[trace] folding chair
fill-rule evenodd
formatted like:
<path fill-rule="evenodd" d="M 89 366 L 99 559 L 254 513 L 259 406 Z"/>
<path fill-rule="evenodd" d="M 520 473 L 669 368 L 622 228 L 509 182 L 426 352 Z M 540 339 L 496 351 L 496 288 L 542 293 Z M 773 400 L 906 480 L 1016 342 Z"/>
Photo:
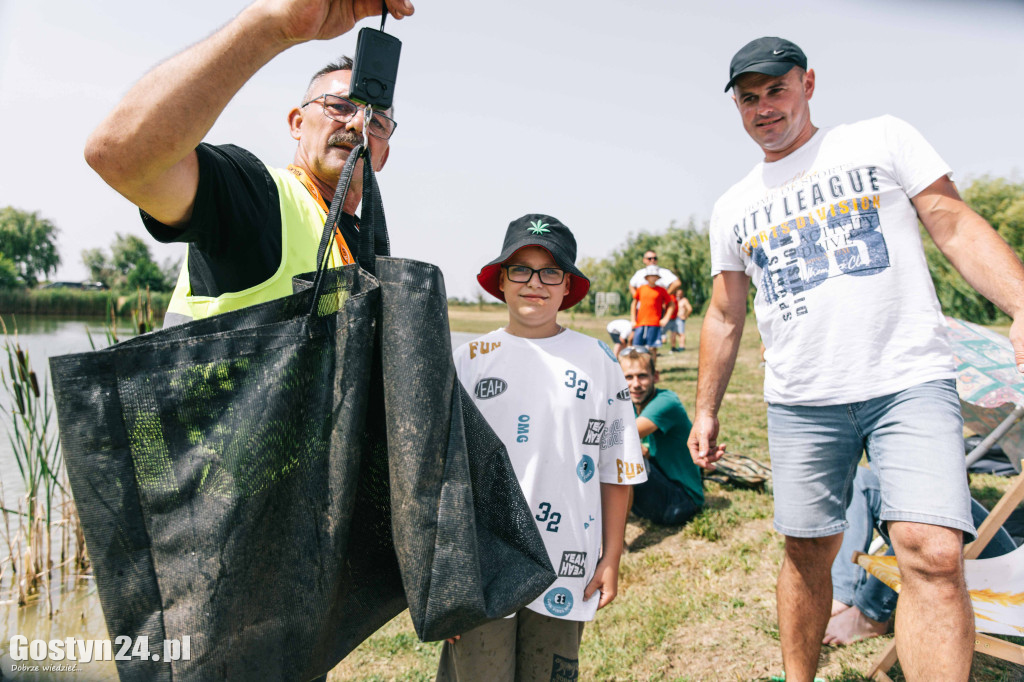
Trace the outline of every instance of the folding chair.
<path fill-rule="evenodd" d="M 982 633 L 1024 635 L 1024 553 L 1019 549 L 1001 557 L 976 560 L 1008 517 L 1024 498 L 1024 476 L 1021 472 L 1021 454 L 1024 449 L 1024 428 L 1016 428 L 1024 418 L 1024 383 L 1017 372 L 1013 349 L 1008 339 L 997 332 L 975 324 L 948 317 L 947 323 L 956 360 L 957 388 L 966 427 L 976 433 L 989 433 L 965 458 L 968 467 L 987 453 L 996 442 L 1002 440 L 1003 449 L 1018 473 L 1014 482 L 978 529 L 977 539 L 964 548 L 965 575 L 975 614 L 976 638 L 974 650 L 1024 665 L 1024 646 L 1015 645 Z M 867 555 L 857 552 L 854 561 L 899 593 L 900 576 L 895 557 Z M 876 660 L 869 674 L 872 679 L 892 681 L 886 674 L 898 657 L 893 640 Z"/>
<path fill-rule="evenodd" d="M 975 650 L 1020 665 L 1024 665 L 1024 645 L 1017 645 L 984 633 L 1024 636 L 1024 546 L 1004 556 L 980 560 L 976 559 L 1007 518 L 1024 499 L 1024 474 L 1018 474 L 1013 483 L 978 529 L 977 539 L 964 548 L 965 577 L 975 615 Z M 852 559 L 871 574 L 899 593 L 901 585 L 899 569 L 895 557 L 871 555 L 857 552 Z M 892 640 L 875 661 L 868 675 L 871 679 L 892 682 L 887 673 L 897 659 L 895 640 Z"/>

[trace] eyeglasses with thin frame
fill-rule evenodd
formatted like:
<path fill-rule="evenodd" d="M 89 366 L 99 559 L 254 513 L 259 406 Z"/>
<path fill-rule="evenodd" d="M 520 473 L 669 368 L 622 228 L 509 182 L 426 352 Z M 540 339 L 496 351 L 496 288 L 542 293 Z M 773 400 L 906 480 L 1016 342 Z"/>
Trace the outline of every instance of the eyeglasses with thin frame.
<path fill-rule="evenodd" d="M 651 354 L 649 347 L 645 346 L 638 346 L 633 345 L 623 348 L 619 353 L 619 358 L 630 353 L 643 354 Z"/>
<path fill-rule="evenodd" d="M 556 285 L 560 284 L 564 281 L 565 271 L 559 268 L 547 267 L 549 268 L 534 269 L 524 265 L 503 265 L 508 280 L 517 283 L 528 283 L 536 272 L 541 283 L 547 285 Z"/>
<path fill-rule="evenodd" d="M 658 259 L 659 258 L 655 255 L 656 256 L 644 256 L 644 260 L 657 261 Z"/>
<path fill-rule="evenodd" d="M 333 120 L 344 123 L 349 122 L 361 108 L 365 111 L 366 107 L 342 96 L 325 93 L 300 105 L 303 108 L 315 102 L 321 103 L 325 116 Z M 368 133 L 380 139 L 387 140 L 393 135 L 398 123 L 395 120 L 373 109 L 367 128 Z"/>

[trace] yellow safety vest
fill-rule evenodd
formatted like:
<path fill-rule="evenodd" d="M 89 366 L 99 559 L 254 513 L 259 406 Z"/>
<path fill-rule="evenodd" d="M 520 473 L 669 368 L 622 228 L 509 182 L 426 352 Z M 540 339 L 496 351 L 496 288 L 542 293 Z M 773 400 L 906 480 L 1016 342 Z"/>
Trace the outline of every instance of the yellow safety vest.
<path fill-rule="evenodd" d="M 293 171 L 267 167 L 278 189 L 281 219 L 281 262 L 276 272 L 268 279 L 243 291 L 226 293 L 219 296 L 193 296 L 188 275 L 188 258 L 186 254 L 167 312 L 193 319 L 200 319 L 280 298 L 292 294 L 292 277 L 298 274 L 315 271 L 317 267 L 316 257 L 327 213 L 325 205 L 318 195 L 313 195 Z M 331 255 L 327 267 L 336 267 L 353 261 L 343 240 L 332 240 Z M 344 251 L 344 258 L 339 247 L 339 241 Z"/>

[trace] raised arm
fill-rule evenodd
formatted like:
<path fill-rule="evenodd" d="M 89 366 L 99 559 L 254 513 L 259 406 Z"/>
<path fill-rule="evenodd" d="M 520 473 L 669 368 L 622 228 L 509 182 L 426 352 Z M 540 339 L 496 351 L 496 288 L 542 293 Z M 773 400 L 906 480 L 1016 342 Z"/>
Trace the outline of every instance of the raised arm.
<path fill-rule="evenodd" d="M 943 176 L 913 198 L 912 201 L 923 224 L 940 250 L 970 285 L 1013 319 L 1009 336 L 1014 349 L 1018 371 L 1024 374 L 1024 266 L 1009 246 L 990 225 L 961 199 L 954 185 L 947 177 Z"/>
<path fill-rule="evenodd" d="M 746 299 L 750 283 L 749 277 L 742 271 L 723 271 L 714 277 L 712 293 L 701 331 L 698 367 L 698 382 L 694 423 L 688 442 L 691 456 L 698 466 L 705 468 L 721 457 L 725 447 L 717 444 L 719 425 L 717 415 L 735 363 L 746 315 Z"/>
<path fill-rule="evenodd" d="M 194 150 L 208 132 L 233 96 L 258 70 L 286 48 L 311 40 L 334 38 L 350 30 L 362 18 L 381 14 L 380 0 L 257 0 L 217 32 L 154 68 L 135 85 L 89 137 L 85 151 L 86 160 L 110 186 L 158 220 L 169 225 L 181 225 L 190 219 L 198 183 L 198 164 Z M 413 13 L 411 0 L 387 0 L 391 15 L 398 19 Z"/>

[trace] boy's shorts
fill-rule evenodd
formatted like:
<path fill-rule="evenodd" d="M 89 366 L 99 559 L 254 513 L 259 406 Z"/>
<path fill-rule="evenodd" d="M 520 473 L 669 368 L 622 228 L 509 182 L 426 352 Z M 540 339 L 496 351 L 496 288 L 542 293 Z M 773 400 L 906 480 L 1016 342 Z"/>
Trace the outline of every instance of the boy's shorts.
<path fill-rule="evenodd" d="M 585 622 L 554 618 L 523 608 L 511 617 L 488 622 L 464 634 L 453 644 L 444 642 L 436 682 L 515 682 L 519 680 L 539 680 L 555 682 L 575 682 L 578 678 L 578 654 Z"/>
<path fill-rule="evenodd" d="M 639 326 L 634 329 L 633 346 L 659 347 L 661 344 L 661 328 L 658 326 Z"/>
<path fill-rule="evenodd" d="M 927 382 L 893 394 L 855 403 L 827 406 L 768 405 L 768 433 L 772 467 L 776 531 L 788 536 L 813 538 L 834 535 L 849 527 L 844 514 L 850 501 L 856 467 L 865 448 L 881 483 L 882 521 L 909 521 L 958 529 L 973 538 L 976 533 L 972 518 L 963 444 L 963 425 L 954 379 Z"/>

